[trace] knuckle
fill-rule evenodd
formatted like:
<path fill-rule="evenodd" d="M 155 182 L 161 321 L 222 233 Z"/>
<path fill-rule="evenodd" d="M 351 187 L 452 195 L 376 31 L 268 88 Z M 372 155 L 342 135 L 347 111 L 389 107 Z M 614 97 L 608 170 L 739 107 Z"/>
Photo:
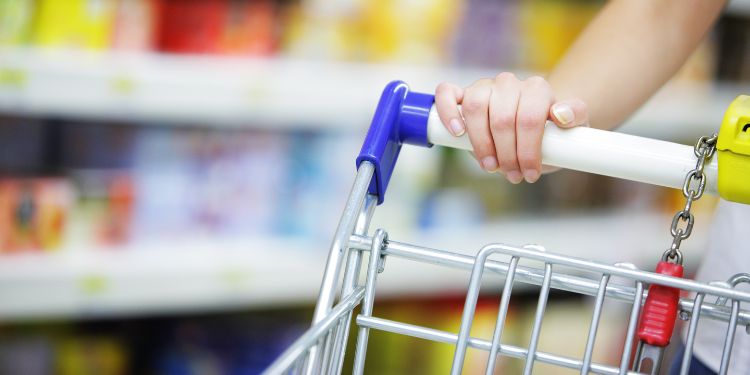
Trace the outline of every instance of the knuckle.
<path fill-rule="evenodd" d="M 548 82 L 542 77 L 540 76 L 531 76 L 525 80 L 526 83 L 532 85 L 530 86 L 535 86 L 544 87 L 549 86 Z"/>
<path fill-rule="evenodd" d="M 489 139 L 483 139 L 476 142 L 474 146 L 474 151 L 476 155 L 480 161 L 483 157 L 490 156 L 494 156 L 494 146 L 493 142 Z"/>
<path fill-rule="evenodd" d="M 484 101 L 474 96 L 470 96 L 465 98 L 462 104 L 463 110 L 469 112 L 476 112 L 481 111 L 486 104 Z"/>
<path fill-rule="evenodd" d="M 531 113 L 526 113 L 522 114 L 518 114 L 517 123 L 519 129 L 526 130 L 534 130 L 542 128 L 544 124 L 544 120 L 540 121 L 541 117 L 535 114 Z"/>
<path fill-rule="evenodd" d="M 516 75 L 511 72 L 501 72 L 495 76 L 495 81 L 502 82 L 506 82 L 513 81 L 517 80 Z"/>
<path fill-rule="evenodd" d="M 518 161 L 512 153 L 507 155 L 503 155 L 502 157 L 498 157 L 498 168 L 504 172 L 508 172 L 517 169 Z"/>
<path fill-rule="evenodd" d="M 531 167 L 536 167 L 540 160 L 539 154 L 537 150 L 527 149 L 522 149 L 518 151 L 518 161 L 521 166 L 526 168 Z"/>
<path fill-rule="evenodd" d="M 469 87 L 475 88 L 480 87 L 487 86 L 493 80 L 486 78 L 482 78 L 473 82 Z"/>
<path fill-rule="evenodd" d="M 438 84 L 436 88 L 436 93 L 439 94 L 447 95 L 449 93 L 453 92 L 454 85 L 450 83 L 446 82 L 441 82 L 443 83 Z"/>
<path fill-rule="evenodd" d="M 514 126 L 514 120 L 515 120 L 513 115 L 508 113 L 502 113 L 500 114 L 493 114 L 490 120 L 490 126 L 491 130 L 496 131 L 501 131 L 512 130 Z"/>

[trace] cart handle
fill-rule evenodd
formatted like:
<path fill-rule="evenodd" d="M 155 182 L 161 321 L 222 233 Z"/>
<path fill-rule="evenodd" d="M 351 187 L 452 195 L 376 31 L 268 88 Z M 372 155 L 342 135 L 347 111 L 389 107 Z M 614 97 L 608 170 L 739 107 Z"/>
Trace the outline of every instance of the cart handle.
<path fill-rule="evenodd" d="M 544 165 L 569 169 L 674 188 L 682 188 L 687 173 L 695 167 L 696 157 L 691 146 L 586 127 L 561 129 L 548 121 L 542 141 L 542 161 Z M 434 95 L 412 92 L 404 82 L 394 81 L 387 85 L 382 95 L 366 138 L 357 160 L 357 167 L 364 161 L 370 161 L 375 167 L 374 177 L 370 185 L 369 192 L 378 196 L 378 204 L 383 202 L 385 193 L 402 145 L 411 144 L 426 147 L 438 145 L 467 150 L 473 150 L 467 135 L 454 137 L 441 122 L 434 107 Z M 707 180 L 706 191 L 716 194 L 717 189 L 718 161 L 715 155 L 705 169 Z"/>

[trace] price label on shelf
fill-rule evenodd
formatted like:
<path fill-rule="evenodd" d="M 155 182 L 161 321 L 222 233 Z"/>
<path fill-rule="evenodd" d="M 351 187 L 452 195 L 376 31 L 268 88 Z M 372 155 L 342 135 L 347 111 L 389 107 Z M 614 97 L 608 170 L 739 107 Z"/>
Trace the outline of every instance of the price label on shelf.
<path fill-rule="evenodd" d="M 108 282 L 106 277 L 99 275 L 89 275 L 82 277 L 79 281 L 79 286 L 83 294 L 91 296 L 96 295 L 100 295 L 106 292 L 108 288 Z"/>
<path fill-rule="evenodd" d="M 115 94 L 124 95 L 132 94 L 135 90 L 136 86 L 135 80 L 130 77 L 126 76 L 114 76 L 111 81 L 111 86 L 112 90 Z"/>
<path fill-rule="evenodd" d="M 0 88 L 23 89 L 26 85 L 28 79 L 26 70 L 15 68 L 4 68 L 0 67 Z"/>

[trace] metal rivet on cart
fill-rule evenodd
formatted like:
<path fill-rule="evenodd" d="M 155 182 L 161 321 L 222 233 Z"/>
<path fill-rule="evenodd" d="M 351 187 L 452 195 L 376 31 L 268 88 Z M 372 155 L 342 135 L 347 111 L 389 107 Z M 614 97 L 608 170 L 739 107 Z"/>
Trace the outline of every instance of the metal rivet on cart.
<path fill-rule="evenodd" d="M 685 321 L 689 320 L 690 318 L 690 312 L 684 310 L 680 310 L 682 311 L 679 311 L 679 319 Z"/>

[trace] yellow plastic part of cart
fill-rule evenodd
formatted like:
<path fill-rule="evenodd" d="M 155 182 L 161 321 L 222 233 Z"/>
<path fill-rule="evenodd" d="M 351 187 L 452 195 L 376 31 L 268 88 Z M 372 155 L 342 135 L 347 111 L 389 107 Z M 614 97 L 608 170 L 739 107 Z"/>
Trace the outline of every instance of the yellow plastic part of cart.
<path fill-rule="evenodd" d="M 727 200 L 741 203 L 750 204 L 750 96 L 740 95 L 731 103 L 726 112 L 719 133 L 717 145 L 718 158 L 718 191 L 721 197 Z"/>

